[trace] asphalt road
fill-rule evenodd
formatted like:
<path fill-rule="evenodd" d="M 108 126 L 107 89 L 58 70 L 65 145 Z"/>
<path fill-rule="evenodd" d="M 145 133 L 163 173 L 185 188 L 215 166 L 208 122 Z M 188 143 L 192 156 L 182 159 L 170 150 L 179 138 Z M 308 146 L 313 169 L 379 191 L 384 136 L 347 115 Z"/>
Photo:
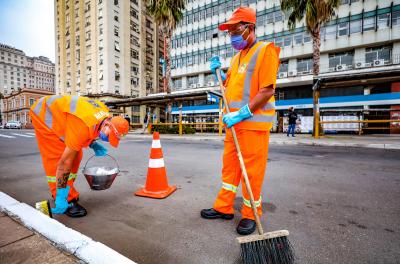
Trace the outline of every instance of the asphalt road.
<path fill-rule="evenodd" d="M 331 148 L 303 146 L 272 146 L 269 153 L 270 159 L 263 189 L 263 214 L 262 221 L 266 231 L 287 229 L 291 232 L 290 240 L 294 246 L 299 263 L 400 263 L 400 151 L 369 149 Z M 199 213 L 201 209 L 211 207 L 221 184 L 220 175 L 223 145 L 219 142 L 181 142 L 177 140 L 161 140 L 170 184 L 177 184 L 178 190 L 165 200 L 159 200 L 137 197 L 132 194 L 145 183 L 151 142 L 128 136 L 118 150 L 110 149 L 110 154 L 116 157 L 122 172 L 108 191 L 91 191 L 81 172 L 77 179 L 76 185 L 81 194 L 80 203 L 88 209 L 88 216 L 80 219 L 73 219 L 63 216 L 55 217 L 61 222 L 107 245 L 135 261 L 142 264 L 175 263 L 235 263 L 239 255 L 239 246 L 236 241 L 236 226 L 240 219 L 241 192 L 238 192 L 235 220 L 201 220 Z M 50 198 L 35 138 L 30 130 L 14 131 L 0 130 L 0 190 L 33 207 L 36 201 Z M 92 154 L 90 150 L 85 153 L 81 168 Z M 103 161 L 92 159 L 87 166 Z"/>

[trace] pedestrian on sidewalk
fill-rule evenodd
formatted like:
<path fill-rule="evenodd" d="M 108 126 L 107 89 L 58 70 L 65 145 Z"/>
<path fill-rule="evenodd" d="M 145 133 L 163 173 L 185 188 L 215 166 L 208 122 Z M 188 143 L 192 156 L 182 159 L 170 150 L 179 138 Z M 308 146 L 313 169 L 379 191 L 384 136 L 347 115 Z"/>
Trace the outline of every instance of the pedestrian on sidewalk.
<path fill-rule="evenodd" d="M 293 138 L 295 133 L 296 123 L 298 118 L 297 114 L 294 110 L 294 107 L 289 107 L 289 111 L 287 115 L 288 119 L 289 126 L 288 124 L 288 128 L 287 135 L 288 138 L 290 133 L 291 133 Z"/>
<path fill-rule="evenodd" d="M 107 154 L 107 149 L 95 140 L 99 139 L 109 142 L 111 146 L 118 147 L 121 138 L 128 133 L 129 125 L 127 121 L 121 116 L 111 118 L 108 109 L 102 102 L 85 97 L 53 95 L 40 98 L 30 109 L 30 115 L 35 131 L 37 141 L 51 194 L 55 202 L 55 208 L 52 208 L 52 213 L 57 214 L 66 214 L 71 217 L 80 217 L 85 216 L 87 212 L 85 208 L 78 204 L 79 192 L 74 188 L 74 184 L 83 154 L 82 149 L 88 147 L 92 148 L 97 156 L 103 156 Z"/>
<path fill-rule="evenodd" d="M 150 112 L 146 112 L 148 113 L 144 116 L 144 119 L 143 130 L 141 134 L 144 134 L 146 130 L 148 127 L 150 119 Z"/>
<path fill-rule="evenodd" d="M 257 212 L 261 216 L 262 212 L 261 203 L 262 205 L 261 190 L 267 164 L 269 137 L 269 133 L 273 124 L 275 113 L 275 102 L 274 95 L 276 83 L 276 78 L 279 66 L 279 57 L 280 49 L 271 42 L 257 41 L 255 33 L 256 13 L 251 7 L 240 7 L 233 12 L 229 21 L 220 25 L 219 30 L 226 31 L 230 37 L 232 46 L 239 52 L 234 56 L 227 74 L 220 70 L 226 91 L 226 96 L 231 112 L 223 116 L 223 121 L 228 128 L 235 127 L 257 208 Z M 239 234 L 246 235 L 253 233 L 256 226 L 248 192 L 242 179 L 242 174 L 231 130 L 227 128 L 224 146 L 222 177 L 222 186 L 212 208 L 201 210 L 201 217 L 208 219 L 220 218 L 229 220 L 234 218 L 234 202 L 239 183 L 242 181 L 243 204 L 241 212 L 242 218 L 236 229 Z M 211 64 L 211 71 L 215 74 L 217 69 L 221 69 L 220 57 L 213 57 Z"/>

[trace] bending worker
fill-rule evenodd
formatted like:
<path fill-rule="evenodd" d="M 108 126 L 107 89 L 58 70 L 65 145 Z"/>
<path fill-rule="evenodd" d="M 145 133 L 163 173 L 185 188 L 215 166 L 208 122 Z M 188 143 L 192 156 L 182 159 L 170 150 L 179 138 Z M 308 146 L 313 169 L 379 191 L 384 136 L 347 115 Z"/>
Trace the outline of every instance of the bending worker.
<path fill-rule="evenodd" d="M 118 147 L 119 141 L 129 131 L 129 123 L 122 117 L 109 117 L 108 109 L 102 102 L 84 97 L 55 95 L 43 97 L 39 100 L 31 107 L 30 114 L 35 131 L 41 156 L 49 187 L 56 207 L 51 209 L 54 214 L 66 214 L 71 217 L 80 217 L 85 216 L 87 212 L 85 208 L 78 204 L 79 194 L 73 185 L 77 174 L 82 157 L 82 149 L 88 146 L 94 150 L 96 156 L 103 156 L 107 154 L 107 149 L 95 140 L 99 137 L 104 141 L 108 141 L 112 147 Z"/>
<path fill-rule="evenodd" d="M 275 102 L 274 95 L 279 62 L 279 55 L 280 49 L 272 43 L 257 41 L 255 34 L 256 12 L 248 7 L 240 7 L 233 12 L 231 18 L 226 23 L 219 25 L 219 29 L 228 31 L 232 45 L 238 52 L 233 58 L 226 75 L 220 70 L 224 82 L 227 100 L 232 113 L 224 115 L 223 121 L 228 128 L 235 127 L 237 135 L 257 207 L 258 213 L 261 217 L 262 212 L 261 205 L 262 199 L 260 194 L 267 164 L 269 137 L 269 133 L 275 117 Z M 200 212 L 202 217 L 208 219 L 220 218 L 229 220 L 234 218 L 234 201 L 238 186 L 242 178 L 242 174 L 232 134 L 230 129 L 226 129 L 226 135 L 224 146 L 222 177 L 222 185 L 212 209 L 204 209 Z M 248 193 L 243 180 L 242 188 L 243 204 L 241 212 L 242 218 L 237 227 L 237 232 L 242 235 L 247 235 L 253 233 L 256 227 Z M 213 57 L 211 61 L 211 70 L 214 74 L 216 69 L 222 67 L 218 57 Z"/>

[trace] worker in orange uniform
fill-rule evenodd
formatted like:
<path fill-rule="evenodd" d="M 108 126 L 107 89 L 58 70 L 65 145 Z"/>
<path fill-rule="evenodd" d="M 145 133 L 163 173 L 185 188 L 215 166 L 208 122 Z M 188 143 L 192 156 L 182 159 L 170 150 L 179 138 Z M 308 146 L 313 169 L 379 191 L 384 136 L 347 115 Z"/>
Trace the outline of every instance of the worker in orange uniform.
<path fill-rule="evenodd" d="M 85 97 L 53 95 L 40 98 L 31 108 L 30 113 L 31 119 L 34 127 L 43 164 L 52 196 L 55 200 L 56 207 L 51 209 L 54 214 L 66 214 L 71 217 L 84 217 L 87 213 L 85 208 L 78 204 L 79 194 L 73 185 L 77 174 L 82 157 L 82 149 L 88 146 L 94 150 L 96 156 L 103 156 L 107 154 L 107 149 L 95 140 L 99 138 L 104 141 L 108 141 L 112 147 L 117 147 L 121 138 L 128 133 L 129 125 L 127 121 L 122 117 L 110 117 L 108 109 L 102 102 Z"/>
<path fill-rule="evenodd" d="M 258 214 L 262 214 L 261 203 L 262 205 L 261 191 L 267 163 L 269 138 L 269 134 L 275 117 L 275 102 L 274 95 L 279 64 L 279 55 L 280 49 L 270 42 L 257 41 L 255 33 L 256 12 L 248 7 L 240 7 L 233 12 L 231 19 L 219 26 L 219 30 L 227 30 L 233 47 L 239 51 L 233 58 L 227 73 L 220 71 L 225 86 L 227 99 L 231 112 L 223 116 L 223 121 L 228 128 L 235 127 L 257 208 Z M 219 192 L 213 207 L 214 208 L 201 210 L 201 217 L 208 219 L 234 219 L 234 202 L 238 186 L 242 178 L 242 174 L 232 134 L 230 129 L 226 129 L 226 136 L 224 147 L 222 177 L 222 187 Z M 242 218 L 237 227 L 237 232 L 242 235 L 247 235 L 253 233 L 256 227 L 248 193 L 243 180 L 242 188 L 243 204 L 241 212 Z M 222 68 L 218 57 L 212 57 L 210 70 L 215 74 L 217 68 Z"/>

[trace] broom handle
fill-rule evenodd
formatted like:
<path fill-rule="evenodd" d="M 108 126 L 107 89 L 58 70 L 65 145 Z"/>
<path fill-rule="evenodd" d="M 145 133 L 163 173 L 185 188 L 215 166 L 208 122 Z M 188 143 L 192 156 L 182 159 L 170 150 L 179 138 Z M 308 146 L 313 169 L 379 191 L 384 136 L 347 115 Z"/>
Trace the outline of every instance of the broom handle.
<path fill-rule="evenodd" d="M 261 236 L 264 232 L 257 212 L 257 208 L 255 204 L 254 198 L 249 179 L 248 178 L 247 171 L 244 162 L 240 147 L 234 127 L 232 125 L 231 130 L 232 134 L 237 152 L 237 154 L 240 164 L 241 169 L 244 177 L 246 188 L 248 192 L 250 197 L 250 201 L 253 212 L 257 226 L 258 232 Z M 229 105 L 228 104 L 225 93 L 225 88 L 224 88 L 220 72 L 220 69 L 216 69 L 216 72 L 223 99 L 227 113 L 230 113 Z"/>

